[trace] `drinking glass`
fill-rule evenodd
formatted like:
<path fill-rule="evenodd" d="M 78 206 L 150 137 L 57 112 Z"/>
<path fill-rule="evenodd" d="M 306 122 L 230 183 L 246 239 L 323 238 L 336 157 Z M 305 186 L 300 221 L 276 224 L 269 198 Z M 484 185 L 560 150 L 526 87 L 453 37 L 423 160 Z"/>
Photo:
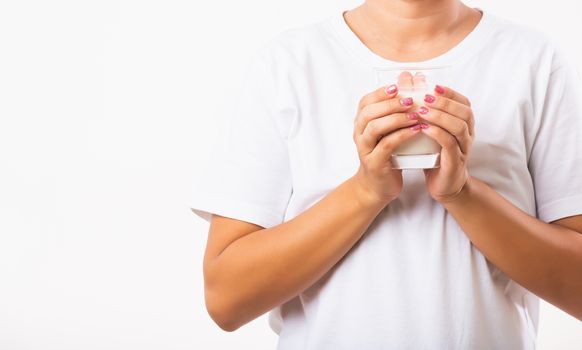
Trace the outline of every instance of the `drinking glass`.
<path fill-rule="evenodd" d="M 397 84 L 400 98 L 412 97 L 414 103 L 409 112 L 416 112 L 424 103 L 425 94 L 434 94 L 434 88 L 436 84 L 444 85 L 448 85 L 448 74 L 449 66 L 436 66 L 434 67 L 378 67 L 374 68 L 376 76 L 376 82 L 378 86 L 387 86 L 391 84 Z M 436 141 L 421 132 L 400 144 L 393 152 L 391 159 L 393 168 L 398 169 L 419 169 L 436 168 L 440 166 L 440 155 L 441 147 Z M 421 116 L 420 121 L 428 123 Z"/>

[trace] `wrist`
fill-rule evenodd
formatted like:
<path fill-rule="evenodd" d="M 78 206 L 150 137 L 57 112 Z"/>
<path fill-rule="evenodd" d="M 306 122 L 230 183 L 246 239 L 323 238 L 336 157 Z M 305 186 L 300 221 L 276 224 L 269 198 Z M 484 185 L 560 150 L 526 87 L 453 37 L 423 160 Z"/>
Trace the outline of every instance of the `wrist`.
<path fill-rule="evenodd" d="M 355 197 L 358 201 L 361 206 L 367 208 L 383 209 L 387 205 L 397 197 L 395 196 L 382 196 L 377 193 L 369 186 L 364 182 L 356 176 L 354 176 L 348 180 L 350 183 L 354 193 Z"/>
<path fill-rule="evenodd" d="M 450 207 L 457 205 L 463 205 L 470 198 L 471 194 L 474 190 L 475 184 L 475 178 L 469 175 L 467 179 L 463 185 L 457 193 L 451 196 L 444 199 L 438 200 L 445 208 Z"/>

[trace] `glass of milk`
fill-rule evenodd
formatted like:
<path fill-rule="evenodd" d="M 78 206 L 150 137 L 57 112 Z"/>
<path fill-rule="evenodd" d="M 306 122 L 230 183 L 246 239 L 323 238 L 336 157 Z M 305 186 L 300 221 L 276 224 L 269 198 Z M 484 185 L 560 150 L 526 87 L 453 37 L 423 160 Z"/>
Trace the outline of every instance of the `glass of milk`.
<path fill-rule="evenodd" d="M 426 94 L 435 95 L 434 89 L 436 84 L 448 86 L 447 73 L 449 66 L 436 66 L 434 67 L 378 67 L 374 68 L 376 76 L 376 84 L 379 86 L 387 86 L 391 84 L 397 84 L 400 98 L 412 97 L 414 104 L 409 112 L 417 112 L 420 107 L 424 105 L 424 99 Z M 399 145 L 392 155 L 391 159 L 393 168 L 400 169 L 420 169 L 435 168 L 439 167 L 441 146 L 435 141 L 423 133 L 418 133 L 417 135 Z M 422 119 L 421 115 L 420 121 L 428 123 Z"/>

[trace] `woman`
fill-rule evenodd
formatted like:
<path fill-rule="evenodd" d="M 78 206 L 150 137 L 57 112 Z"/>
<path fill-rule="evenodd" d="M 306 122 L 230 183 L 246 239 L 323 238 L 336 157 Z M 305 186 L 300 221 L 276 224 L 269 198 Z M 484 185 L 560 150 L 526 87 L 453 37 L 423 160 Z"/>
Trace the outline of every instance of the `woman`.
<path fill-rule="evenodd" d="M 582 108 L 575 70 L 543 35 L 454 0 L 368 0 L 360 6 L 310 26 L 284 32 L 259 51 L 250 64 L 242 88 L 236 92 L 225 144 L 206 178 L 198 181 L 191 209 L 211 222 L 204 262 L 205 293 L 208 312 L 220 327 L 230 332 L 269 310 L 270 325 L 279 335 L 279 349 L 534 349 L 538 318 L 538 296 L 582 320 L 582 138 Z M 413 101 L 426 107 L 425 114 L 406 113 L 412 106 L 399 96 L 396 86 L 375 86 L 373 67 L 451 65 L 450 85 L 439 84 L 423 101 Z M 392 169 L 390 155 L 397 146 L 418 133 L 424 133 L 442 145 L 440 167 L 423 171 Z"/>

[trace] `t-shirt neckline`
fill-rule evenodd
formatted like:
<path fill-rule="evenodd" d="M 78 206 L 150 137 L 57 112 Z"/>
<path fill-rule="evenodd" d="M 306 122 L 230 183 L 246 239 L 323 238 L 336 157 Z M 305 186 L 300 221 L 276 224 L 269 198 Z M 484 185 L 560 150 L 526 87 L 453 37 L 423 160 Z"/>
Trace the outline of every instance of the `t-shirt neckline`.
<path fill-rule="evenodd" d="M 449 50 L 440 55 L 424 61 L 408 61 L 404 62 L 390 60 L 379 55 L 369 49 L 351 29 L 346 22 L 344 18 L 345 9 L 331 18 L 331 24 L 339 39 L 346 48 L 349 51 L 362 63 L 368 66 L 376 67 L 395 66 L 432 66 L 449 65 L 457 62 L 461 59 L 466 58 L 476 51 L 479 46 L 484 44 L 491 30 L 492 15 L 480 8 L 474 7 L 482 13 L 481 19 L 472 31 L 462 40 Z"/>

